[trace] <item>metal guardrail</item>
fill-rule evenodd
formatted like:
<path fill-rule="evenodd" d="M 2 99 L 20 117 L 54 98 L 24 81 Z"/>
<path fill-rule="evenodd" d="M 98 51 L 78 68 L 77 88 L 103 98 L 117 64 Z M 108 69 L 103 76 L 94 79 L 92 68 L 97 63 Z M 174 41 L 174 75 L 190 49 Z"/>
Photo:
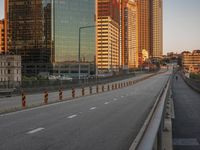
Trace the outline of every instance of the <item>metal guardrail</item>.
<path fill-rule="evenodd" d="M 200 93 L 200 81 L 195 81 L 187 77 L 181 72 L 180 75 L 188 86 L 192 88 L 194 90 Z"/>
<path fill-rule="evenodd" d="M 152 150 L 154 146 L 156 139 L 158 133 L 161 125 L 162 125 L 163 118 L 165 110 L 165 105 L 167 96 L 171 82 L 171 75 L 160 92 L 148 116 L 143 125 L 129 149 L 130 150 Z"/>

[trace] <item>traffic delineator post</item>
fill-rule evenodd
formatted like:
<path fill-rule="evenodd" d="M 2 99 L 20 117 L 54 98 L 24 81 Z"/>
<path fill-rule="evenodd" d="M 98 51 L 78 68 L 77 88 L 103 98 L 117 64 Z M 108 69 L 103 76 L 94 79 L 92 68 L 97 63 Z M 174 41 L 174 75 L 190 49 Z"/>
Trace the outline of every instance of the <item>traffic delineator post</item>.
<path fill-rule="evenodd" d="M 102 85 L 102 92 L 104 92 L 104 85 Z"/>
<path fill-rule="evenodd" d="M 26 106 L 26 96 L 24 92 L 22 90 L 21 96 L 22 94 L 22 107 L 25 108 Z"/>
<path fill-rule="evenodd" d="M 91 86 L 89 87 L 90 95 L 92 94 L 92 87 Z"/>
<path fill-rule="evenodd" d="M 44 103 L 47 104 L 48 104 L 48 93 L 46 89 L 44 92 Z"/>
<path fill-rule="evenodd" d="M 86 95 L 85 94 L 85 90 L 83 86 L 82 88 L 82 96 Z"/>
<path fill-rule="evenodd" d="M 96 87 L 96 93 L 99 93 L 99 88 L 97 84 Z"/>
<path fill-rule="evenodd" d="M 75 90 L 76 89 L 72 88 L 72 98 L 75 98 Z"/>
<path fill-rule="evenodd" d="M 63 100 L 63 90 L 64 89 L 60 88 L 59 93 L 59 100 Z"/>
<path fill-rule="evenodd" d="M 108 83 L 107 87 L 107 91 L 110 91 L 110 85 Z"/>

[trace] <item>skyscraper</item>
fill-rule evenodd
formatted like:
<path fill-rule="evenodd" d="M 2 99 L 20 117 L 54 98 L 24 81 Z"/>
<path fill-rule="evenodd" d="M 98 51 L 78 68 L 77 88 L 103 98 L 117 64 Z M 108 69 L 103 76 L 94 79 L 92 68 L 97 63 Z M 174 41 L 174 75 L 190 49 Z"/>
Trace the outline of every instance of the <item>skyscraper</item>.
<path fill-rule="evenodd" d="M 150 12 L 151 16 L 151 30 L 150 28 L 151 39 L 150 56 L 154 57 L 155 58 L 161 58 L 163 53 L 163 19 L 162 21 L 163 17 L 162 8 L 163 7 L 162 0 L 151 0 Z"/>
<path fill-rule="evenodd" d="M 137 1 L 138 11 L 138 29 L 139 43 L 138 47 L 139 53 L 139 65 L 141 65 L 143 63 L 142 58 L 142 51 L 144 50 L 148 51 L 150 59 L 151 58 L 159 58 L 162 56 L 163 50 L 163 25 L 162 16 L 163 18 L 162 11 L 162 0 L 135 0 Z"/>
<path fill-rule="evenodd" d="M 0 53 L 5 52 L 5 21 L 4 20 L 0 20 Z"/>
<path fill-rule="evenodd" d="M 135 0 L 137 1 L 138 19 L 138 44 L 139 61 L 139 65 L 142 65 L 143 61 L 142 60 L 142 50 L 144 49 L 148 51 L 149 53 L 150 49 L 150 1 L 152 0 Z"/>
<path fill-rule="evenodd" d="M 122 0 L 121 3 L 121 43 L 122 41 L 121 48 L 121 53 L 122 65 L 123 69 L 127 69 L 134 68 L 138 67 L 138 20 L 137 3 L 134 1 L 136 0 Z"/>
<path fill-rule="evenodd" d="M 78 49 L 79 27 L 91 25 L 95 25 L 95 21 L 94 17 L 95 13 L 95 0 L 86 1 L 78 0 L 75 1 L 69 0 L 60 1 L 56 0 L 33 0 L 29 1 L 25 0 L 9 0 L 7 6 L 8 21 L 9 41 L 9 49 L 22 56 L 23 73 L 28 74 L 37 74 L 41 72 L 49 72 L 55 74 L 63 74 L 78 73 Z M 92 66 L 94 71 L 95 53 L 95 29 L 85 29 L 81 35 L 81 64 L 82 62 L 81 68 L 84 72 L 88 70 L 93 70 L 89 67 Z"/>
<path fill-rule="evenodd" d="M 5 28 L 4 32 L 5 42 L 4 40 L 5 44 L 4 43 L 5 47 L 5 50 L 3 51 L 8 52 L 8 14 L 6 13 L 8 8 L 7 5 L 8 7 L 7 2 L 8 4 L 8 0 L 4 0 L 4 6 L 5 4 L 4 11 L 4 30 Z"/>
<path fill-rule="evenodd" d="M 98 73 L 102 73 L 109 72 L 118 71 L 119 69 L 119 41 L 120 21 L 120 4 L 119 0 L 96 0 L 96 6 L 97 10 L 96 12 L 97 16 L 96 23 L 97 26 L 96 31 L 96 57 L 97 69 Z"/>

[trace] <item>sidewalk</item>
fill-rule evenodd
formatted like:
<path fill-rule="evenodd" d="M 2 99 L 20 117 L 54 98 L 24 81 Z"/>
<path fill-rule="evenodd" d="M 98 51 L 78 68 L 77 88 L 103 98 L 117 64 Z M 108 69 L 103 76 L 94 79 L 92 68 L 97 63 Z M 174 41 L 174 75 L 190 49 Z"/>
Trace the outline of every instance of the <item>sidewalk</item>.
<path fill-rule="evenodd" d="M 174 79 L 173 86 L 173 95 L 175 111 L 175 118 L 173 122 L 173 140 L 174 150 L 200 150 L 200 94 L 190 88 L 183 80 L 179 75 L 177 80 Z"/>

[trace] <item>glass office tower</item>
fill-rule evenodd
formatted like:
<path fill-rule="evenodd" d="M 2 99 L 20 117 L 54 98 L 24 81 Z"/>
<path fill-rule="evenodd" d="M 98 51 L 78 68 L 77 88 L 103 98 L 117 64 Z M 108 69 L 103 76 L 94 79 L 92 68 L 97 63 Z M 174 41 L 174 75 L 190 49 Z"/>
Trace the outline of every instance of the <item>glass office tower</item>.
<path fill-rule="evenodd" d="M 8 8 L 6 14 L 8 14 L 8 49 L 22 56 L 23 73 L 28 75 L 32 75 L 39 74 L 40 72 L 59 73 L 77 73 L 78 47 L 79 27 L 91 25 L 95 25 L 95 0 L 9 0 L 7 4 L 6 8 Z M 82 31 L 81 38 L 81 62 L 83 65 L 84 73 L 93 68 L 89 67 L 92 65 L 94 70 L 95 48 L 95 28 L 87 28 Z"/>
<path fill-rule="evenodd" d="M 63 0 L 58 1 L 54 0 L 52 6 L 53 11 L 52 18 L 52 25 L 53 33 L 54 49 L 52 57 L 53 66 L 53 74 L 78 74 L 78 56 L 79 34 L 79 27 L 91 26 L 95 25 L 95 0 Z M 91 74 L 90 73 L 94 74 L 95 70 L 95 27 L 85 28 L 81 30 L 81 42 L 80 46 L 81 56 L 81 73 Z"/>
<path fill-rule="evenodd" d="M 95 0 L 61 0 L 63 1 L 56 0 L 58 1 L 54 1 L 53 8 L 54 6 L 53 22 L 54 20 L 54 31 L 55 47 L 55 51 L 54 62 L 61 62 L 68 61 L 72 62 L 77 61 L 78 55 L 77 57 L 78 52 L 78 49 L 79 27 L 95 25 L 94 15 L 95 13 Z M 95 49 L 95 28 L 86 28 L 81 31 L 81 58 L 82 62 L 87 61 L 94 61 Z"/>

